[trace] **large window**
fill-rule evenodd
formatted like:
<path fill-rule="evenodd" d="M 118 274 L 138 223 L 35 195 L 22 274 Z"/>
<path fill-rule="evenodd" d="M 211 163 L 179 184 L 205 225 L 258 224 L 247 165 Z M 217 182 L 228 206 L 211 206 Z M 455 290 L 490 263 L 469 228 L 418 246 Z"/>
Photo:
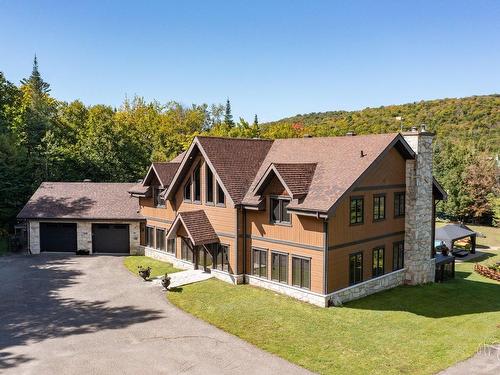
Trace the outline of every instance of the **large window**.
<path fill-rule="evenodd" d="M 270 200 L 270 219 L 271 223 L 286 224 L 290 224 L 290 215 L 287 209 L 287 207 L 291 201 L 287 198 L 283 198 L 271 197 Z"/>
<path fill-rule="evenodd" d="M 363 223 L 363 215 L 364 211 L 363 206 L 363 197 L 352 197 L 350 201 L 350 224 L 359 224 Z"/>
<path fill-rule="evenodd" d="M 191 178 L 189 178 L 186 182 L 184 186 L 183 197 L 185 201 L 191 201 Z"/>
<path fill-rule="evenodd" d="M 157 187 L 153 187 L 153 191 L 154 205 L 156 207 L 165 207 L 165 202 L 164 198 L 161 197 L 161 194 L 164 190 Z"/>
<path fill-rule="evenodd" d="M 225 204 L 225 195 L 223 190 L 219 183 L 218 182 L 216 183 L 217 187 L 217 205 L 224 206 Z"/>
<path fill-rule="evenodd" d="M 174 238 L 167 240 L 167 252 L 173 254 L 177 253 L 176 252 L 176 239 Z"/>
<path fill-rule="evenodd" d="M 400 242 L 395 242 L 393 245 L 393 271 L 404 268 L 404 241 L 398 241 Z"/>
<path fill-rule="evenodd" d="M 267 250 L 262 250 L 253 248 L 253 264 L 252 271 L 253 275 L 258 276 L 263 278 L 267 278 Z"/>
<path fill-rule="evenodd" d="M 214 248 L 214 256 L 213 254 L 214 262 L 214 267 L 219 270 L 229 272 L 229 246 L 220 244 L 221 245 L 215 245 Z"/>
<path fill-rule="evenodd" d="M 186 261 L 193 262 L 193 252 L 191 248 L 186 242 L 186 241 L 190 241 L 188 239 L 184 238 L 182 238 L 181 241 L 181 259 Z"/>
<path fill-rule="evenodd" d="M 145 232 L 146 246 L 149 247 L 154 247 L 154 228 L 152 227 L 146 226 Z"/>
<path fill-rule="evenodd" d="M 310 289 L 310 260 L 304 258 L 292 257 L 292 285 L 296 286 L 301 288 Z"/>
<path fill-rule="evenodd" d="M 397 217 L 403 217 L 405 214 L 405 192 L 398 192 L 394 194 L 394 216 Z"/>
<path fill-rule="evenodd" d="M 276 253 L 274 251 L 271 255 L 271 279 L 283 283 L 288 283 L 288 254 Z"/>
<path fill-rule="evenodd" d="M 213 174 L 208 164 L 204 164 L 206 165 L 206 197 L 205 199 L 206 203 L 214 203 L 214 181 Z"/>
<path fill-rule="evenodd" d="M 372 277 L 376 277 L 380 276 L 384 274 L 384 247 L 378 247 L 373 249 L 372 264 Z"/>
<path fill-rule="evenodd" d="M 193 186 L 194 202 L 198 203 L 201 202 L 201 182 L 200 169 L 200 165 L 199 165 L 194 169 L 193 176 Z"/>
<path fill-rule="evenodd" d="M 156 231 L 156 249 L 163 251 L 165 251 L 165 230 L 163 229 L 157 228 Z"/>
<path fill-rule="evenodd" d="M 385 195 L 375 195 L 373 198 L 373 220 L 375 221 L 384 220 L 385 218 L 385 205 L 386 199 Z"/>
<path fill-rule="evenodd" d="M 356 253 L 352 254 L 349 257 L 349 284 L 352 285 L 358 283 L 362 281 L 362 276 L 363 272 L 362 268 L 363 256 L 361 252 Z"/>

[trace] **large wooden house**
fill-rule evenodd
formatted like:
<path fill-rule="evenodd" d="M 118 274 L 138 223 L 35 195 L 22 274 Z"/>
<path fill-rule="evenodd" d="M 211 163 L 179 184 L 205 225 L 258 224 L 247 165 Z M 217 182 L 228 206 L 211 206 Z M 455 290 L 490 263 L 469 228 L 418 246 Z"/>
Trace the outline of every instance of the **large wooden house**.
<path fill-rule="evenodd" d="M 142 182 L 128 191 L 139 199 L 140 213 L 145 219 L 140 228 L 140 251 L 148 256 L 172 262 L 178 267 L 202 269 L 223 280 L 234 283 L 248 283 L 270 289 L 322 306 L 335 305 L 404 283 L 415 284 L 429 282 L 434 279 L 434 260 L 432 256 L 435 201 L 446 195 L 432 176 L 432 133 L 415 131 L 409 133 L 356 136 L 272 140 L 196 137 L 187 151 L 167 163 L 153 163 Z"/>

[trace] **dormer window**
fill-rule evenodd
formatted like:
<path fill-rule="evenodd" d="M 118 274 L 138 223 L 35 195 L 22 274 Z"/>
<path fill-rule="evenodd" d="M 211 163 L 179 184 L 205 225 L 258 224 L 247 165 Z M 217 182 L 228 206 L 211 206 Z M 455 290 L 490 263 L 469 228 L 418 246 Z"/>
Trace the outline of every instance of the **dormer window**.
<path fill-rule="evenodd" d="M 191 178 L 189 178 L 186 182 L 184 186 L 183 197 L 184 200 L 187 201 L 191 201 Z"/>
<path fill-rule="evenodd" d="M 291 220 L 290 215 L 287 208 L 290 202 L 290 198 L 280 197 L 270 197 L 270 219 L 271 223 L 280 224 L 290 224 Z"/>

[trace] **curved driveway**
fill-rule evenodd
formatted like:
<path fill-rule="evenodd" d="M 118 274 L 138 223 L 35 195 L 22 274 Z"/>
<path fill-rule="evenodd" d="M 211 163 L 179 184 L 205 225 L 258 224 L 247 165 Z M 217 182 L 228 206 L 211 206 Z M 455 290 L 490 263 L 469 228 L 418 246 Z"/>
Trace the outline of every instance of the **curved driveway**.
<path fill-rule="evenodd" d="M 122 265 L 123 258 L 115 256 L 99 256 L 81 257 L 50 254 L 35 256 L 14 256 L 0 257 L 0 373 L 5 374 L 199 374 L 306 374 L 305 370 L 276 357 L 183 312 L 169 303 L 160 288 L 144 282 L 130 274 Z"/>

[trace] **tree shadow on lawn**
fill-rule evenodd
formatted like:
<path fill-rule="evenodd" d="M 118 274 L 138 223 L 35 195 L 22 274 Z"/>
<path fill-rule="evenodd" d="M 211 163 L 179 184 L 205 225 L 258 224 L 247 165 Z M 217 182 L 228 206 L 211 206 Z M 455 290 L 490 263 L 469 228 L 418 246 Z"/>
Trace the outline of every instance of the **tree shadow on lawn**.
<path fill-rule="evenodd" d="M 49 259 L 43 256 L 27 257 L 13 257 L 0 265 L 0 369 L 14 367 L 34 359 L 24 355 L 13 353 L 9 348 L 55 338 L 95 332 L 108 329 L 117 329 L 160 318 L 162 312 L 157 310 L 143 309 L 132 306 L 108 307 L 106 301 L 92 301 L 61 297 L 57 291 L 81 283 L 77 279 L 83 274 L 80 270 L 71 269 L 71 264 L 76 262 L 74 257 L 51 255 Z"/>
<path fill-rule="evenodd" d="M 391 290 L 363 298 L 346 304 L 346 307 L 357 309 L 389 311 L 403 311 L 431 318 L 441 318 L 480 313 L 500 311 L 500 283 L 489 281 L 466 279 L 472 273 L 456 271 L 455 279 L 440 283 L 435 283 L 418 286 L 401 286 Z"/>

